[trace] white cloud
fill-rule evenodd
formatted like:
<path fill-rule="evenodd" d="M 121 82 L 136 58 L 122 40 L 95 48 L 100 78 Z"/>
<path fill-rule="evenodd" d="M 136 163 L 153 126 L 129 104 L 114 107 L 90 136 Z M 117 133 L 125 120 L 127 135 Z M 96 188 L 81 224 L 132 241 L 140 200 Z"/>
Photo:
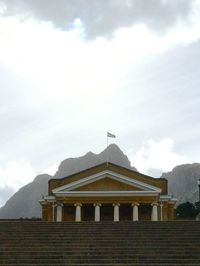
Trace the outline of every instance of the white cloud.
<path fill-rule="evenodd" d="M 13 162 L 8 162 L 4 167 L 0 166 L 0 207 L 4 205 L 5 203 L 9 198 L 13 194 L 19 189 L 23 186 L 32 181 L 35 175 L 34 171 L 32 167 L 29 162 L 17 161 L 11 161 Z"/>
<path fill-rule="evenodd" d="M 168 138 L 165 138 L 157 142 L 152 140 L 147 141 L 142 148 L 140 148 L 135 154 L 133 151 L 129 151 L 129 158 L 131 161 L 132 165 L 133 165 L 141 172 L 146 174 L 150 174 L 153 172 L 161 173 L 162 172 L 166 172 L 172 170 L 172 168 L 178 165 L 186 163 L 190 163 L 189 159 L 186 156 L 177 154 L 175 150 L 174 149 L 174 143 L 172 139 Z"/>
<path fill-rule="evenodd" d="M 5 13 L 6 9 L 6 5 L 4 3 L 0 3 L 0 15 Z"/>
<path fill-rule="evenodd" d="M 39 169 L 44 169 L 53 153 L 57 155 L 50 162 L 57 161 L 68 151 L 70 156 L 72 152 L 79 152 L 83 149 L 87 150 L 95 146 L 100 149 L 99 143 L 103 143 L 102 137 L 107 128 L 111 128 L 127 132 L 129 145 L 136 130 L 145 132 L 147 127 L 149 129 L 163 112 L 170 114 L 175 109 L 163 108 L 162 89 L 158 85 L 158 96 L 151 85 L 152 80 L 147 78 L 148 84 L 143 86 L 137 83 L 137 68 L 148 55 L 165 52 L 176 45 L 192 43 L 200 37 L 200 23 L 199 8 L 190 24 L 180 22 L 174 28 L 162 35 L 156 35 L 143 24 L 136 24 L 131 27 L 117 27 L 112 39 L 98 38 L 92 41 L 85 41 L 82 37 L 83 28 L 80 20 L 76 20 L 70 31 L 64 31 L 57 29 L 50 23 L 40 23 L 32 18 L 0 17 L 0 67 L 5 68 L 11 74 L 6 79 L 7 85 L 0 84 L 1 98 L 5 94 L 5 111 L 0 107 L 1 121 L 7 121 L 2 128 L 1 133 L 2 160 L 11 161 L 17 158 L 24 158 L 24 153 L 32 164 L 39 164 L 44 160 L 42 166 L 35 166 Z M 130 158 L 132 162 L 141 172 L 148 173 L 153 169 L 167 171 L 176 165 L 190 161 L 186 157 L 175 153 L 172 139 L 164 139 L 159 142 L 151 140 L 135 153 L 131 151 Z M 32 180 L 35 174 L 30 162 L 13 161 L 0 168 L 0 188 L 10 189 L 15 191 Z M 40 172 L 52 174 L 56 171 L 57 163 Z M 15 75 L 22 81 L 18 83 L 12 80 Z M 6 6 L 0 5 L 0 15 L 4 10 Z M 174 103 L 180 109 L 180 100 Z M 146 70 L 144 78 L 148 75 L 151 71 Z M 184 136 L 178 135 L 177 142 Z M 160 73 L 159 71 L 155 79 L 159 79 Z M 152 102 L 152 98 L 157 98 L 157 102 Z M 152 112 L 155 106 L 159 111 Z M 163 71 L 167 78 L 167 69 Z M 191 132 L 194 136 L 198 130 Z M 158 100 L 162 108 L 158 108 Z M 172 84 L 176 88 L 183 88 L 178 86 Z M 192 108 L 195 112 L 199 108 Z M 145 105 L 139 105 L 145 101 Z M 185 106 L 182 100 L 181 106 Z M 152 106 L 148 107 L 151 101 Z M 7 158 L 3 155 L 7 153 Z"/>
<path fill-rule="evenodd" d="M 57 163 L 53 163 L 53 164 L 46 168 L 40 173 L 44 174 L 48 174 L 53 176 L 56 172 L 58 169 L 59 164 Z"/>
<path fill-rule="evenodd" d="M 130 0 L 126 1 L 116 0 L 105 0 L 107 1 L 91 0 L 86 1 L 78 0 L 67 0 L 69 1 L 61 0 L 58 1 L 50 0 L 35 1 L 31 0 L 18 0 L 12 1 L 4 0 L 0 0 L 0 4 L 2 3 L 5 5 L 1 12 L 6 16 L 32 16 L 39 21 L 51 21 L 55 26 L 64 30 L 71 27 L 75 19 L 80 18 L 85 28 L 85 34 L 90 40 L 98 36 L 112 36 L 112 33 L 121 26 L 128 27 L 140 23 L 141 21 L 154 31 L 165 33 L 170 28 L 174 26 L 179 20 L 183 20 L 187 23 L 193 9 L 195 8 L 193 0 L 178 0 L 174 1 L 168 0 L 156 0 Z"/>
<path fill-rule="evenodd" d="M 26 184 L 32 181 L 35 175 L 35 173 L 32 167 L 29 162 L 25 162 L 21 161 L 22 162 L 15 161 L 14 161 L 7 163 L 4 167 L 0 167 L 0 186 L 1 188 L 6 187 L 12 187 L 12 189 L 16 191 L 17 190 Z"/>
<path fill-rule="evenodd" d="M 0 207 L 4 205 L 7 200 L 17 191 L 22 187 L 31 182 L 32 182 L 36 175 L 36 174 L 33 168 L 29 162 L 19 161 L 11 161 L 4 166 L 0 166 Z M 59 164 L 55 163 L 45 169 L 41 171 L 41 174 L 45 173 L 46 174 L 54 175 L 57 169 L 58 169 L 58 165 Z"/>
<path fill-rule="evenodd" d="M 120 98 L 115 98 L 119 91 L 124 89 L 124 82 L 130 70 L 137 67 L 138 62 L 142 61 L 146 55 L 164 52 L 173 46 L 179 43 L 187 43 L 195 40 L 200 36 L 199 23 L 197 20 L 190 29 L 183 25 L 176 27 L 165 36 L 159 36 L 154 34 L 144 25 L 137 25 L 127 28 L 122 28 L 116 31 L 113 39 L 108 40 L 103 38 L 98 38 L 93 41 L 84 41 L 81 37 L 82 28 L 76 27 L 67 32 L 57 29 L 50 23 L 40 23 L 32 19 L 21 20 L 17 18 L 5 17 L 0 17 L 0 64 L 29 83 L 23 94 L 28 93 L 29 98 L 27 102 L 29 106 L 33 106 L 38 110 L 38 105 L 42 105 L 48 108 L 52 105 L 58 107 L 56 112 L 62 108 L 68 115 L 75 104 L 80 107 L 72 112 L 80 117 L 80 109 L 84 110 L 81 114 L 85 117 L 89 116 L 92 107 L 95 118 L 100 109 L 97 103 L 105 102 L 105 98 L 113 97 L 112 98 L 117 107 Z M 101 112 L 102 116 L 106 115 L 106 109 L 110 107 L 105 107 Z M 71 128 L 75 127 L 75 119 L 71 121 Z M 20 89 L 16 85 L 16 91 Z M 84 120 L 80 118 L 80 124 Z M 137 101 L 136 96 L 134 101 Z"/>
<path fill-rule="evenodd" d="M 196 19 L 189 25 L 179 24 L 167 34 L 160 36 L 153 33 L 143 24 L 137 24 L 132 27 L 121 28 L 115 32 L 113 39 L 108 40 L 103 38 L 98 38 L 92 42 L 82 40 L 82 27 L 75 27 L 68 31 L 63 31 L 55 28 L 50 22 L 40 23 L 33 19 L 23 19 L 8 17 L 0 17 L 0 64 L 6 67 L 23 78 L 28 79 L 35 88 L 33 95 L 34 98 L 38 96 L 50 101 L 61 101 L 65 99 L 84 97 L 86 101 L 91 103 L 91 97 L 95 99 L 102 94 L 102 98 L 110 92 L 112 93 L 114 89 L 130 68 L 135 65 L 148 54 L 164 52 L 175 45 L 182 43 L 189 43 L 197 40 L 200 36 L 200 21 Z M 85 97 L 86 95 L 90 95 L 90 97 Z"/>

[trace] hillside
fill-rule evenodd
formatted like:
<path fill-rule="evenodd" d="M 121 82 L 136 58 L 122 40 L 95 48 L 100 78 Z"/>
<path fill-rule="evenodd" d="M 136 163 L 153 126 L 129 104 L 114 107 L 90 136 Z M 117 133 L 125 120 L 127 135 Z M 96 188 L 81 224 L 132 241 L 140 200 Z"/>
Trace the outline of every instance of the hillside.
<path fill-rule="evenodd" d="M 42 196 L 43 195 L 47 194 L 48 188 L 48 180 L 53 177 L 52 176 L 45 174 L 41 174 L 43 175 L 38 175 L 32 182 L 28 184 L 23 187 L 12 196 L 0 210 L 0 218 L 18 218 L 25 217 L 23 218 L 30 217 L 40 217 L 41 215 L 41 208 L 38 201 Z"/>
<path fill-rule="evenodd" d="M 172 171 L 167 173 L 163 173 L 161 177 L 168 179 L 169 193 L 174 195 L 174 197 L 178 199 L 178 203 L 185 202 L 187 201 L 194 202 L 198 201 L 198 192 L 197 181 L 200 177 L 200 164 L 199 163 L 195 163 L 191 164 L 187 164 L 176 166 Z"/>
<path fill-rule="evenodd" d="M 120 149 L 117 145 L 113 144 L 111 144 L 105 150 L 98 154 L 95 154 L 91 152 L 89 152 L 83 156 L 76 158 L 69 158 L 61 162 L 60 166 L 58 167 L 58 171 L 56 172 L 54 177 L 56 178 L 60 178 L 65 177 L 92 167 L 99 164 L 106 162 L 107 160 L 110 162 L 124 167 L 130 169 L 137 171 L 136 167 L 132 167 L 128 158 Z"/>
<path fill-rule="evenodd" d="M 41 217 L 41 209 L 38 200 L 42 198 L 42 195 L 47 195 L 48 184 L 48 180 L 53 177 L 49 175 L 39 175 L 30 183 L 22 188 L 12 196 L 0 210 L 0 218 L 19 218 L 21 217 L 26 218 L 37 217 Z M 132 167 L 128 158 L 120 149 L 117 145 L 111 144 L 104 151 L 99 154 L 95 154 L 91 152 L 89 152 L 83 156 L 76 158 L 69 158 L 61 162 L 61 163 L 54 177 L 57 178 L 62 178 L 81 171 L 107 161 L 107 159 L 111 162 L 133 170 L 137 171 L 136 168 Z"/>
<path fill-rule="evenodd" d="M 47 195 L 48 181 L 52 176 L 46 174 L 38 176 L 30 183 L 22 188 L 14 194 L 0 210 L 0 218 L 18 218 L 22 217 L 26 218 L 37 217 L 41 217 L 41 209 L 38 200 L 42 198 L 42 195 Z M 117 145 L 111 144 L 105 150 L 98 154 L 96 154 L 89 152 L 83 156 L 76 158 L 70 158 L 63 160 L 58 168 L 58 171 L 55 173 L 54 178 L 60 178 L 65 177 L 102 163 L 108 161 L 136 171 L 138 170 L 134 167 L 132 167 L 128 158 L 120 149 Z M 173 194 L 178 199 L 178 203 L 188 201 L 194 202 L 198 200 L 198 196 L 197 181 L 200 176 L 200 164 L 196 163 L 192 164 L 188 164 L 177 166 L 170 172 L 162 174 L 161 178 L 165 178 L 168 180 L 169 188 L 169 194 Z"/>

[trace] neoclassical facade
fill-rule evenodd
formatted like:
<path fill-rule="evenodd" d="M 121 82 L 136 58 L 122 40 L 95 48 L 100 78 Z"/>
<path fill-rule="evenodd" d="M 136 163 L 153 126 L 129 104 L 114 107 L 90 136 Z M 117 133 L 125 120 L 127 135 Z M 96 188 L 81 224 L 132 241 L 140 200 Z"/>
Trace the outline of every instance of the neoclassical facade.
<path fill-rule="evenodd" d="M 48 195 L 43 197 L 40 201 L 42 209 L 42 219 L 45 221 L 74 221 L 78 222 L 83 221 L 96 221 L 96 222 L 108 220 L 117 222 L 121 220 L 140 221 L 166 221 L 174 219 L 174 208 L 176 201 L 172 196 L 168 195 L 168 187 L 167 180 L 163 178 L 154 178 L 126 168 L 110 163 L 104 163 L 94 167 L 61 179 L 53 179 L 49 180 Z"/>

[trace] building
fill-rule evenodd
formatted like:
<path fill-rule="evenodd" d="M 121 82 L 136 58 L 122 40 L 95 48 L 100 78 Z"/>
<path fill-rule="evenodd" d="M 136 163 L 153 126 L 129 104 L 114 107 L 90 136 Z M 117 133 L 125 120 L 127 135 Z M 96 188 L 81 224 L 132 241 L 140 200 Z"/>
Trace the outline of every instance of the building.
<path fill-rule="evenodd" d="M 48 195 L 43 197 L 40 201 L 42 208 L 42 219 L 45 221 L 96 221 L 96 222 L 108 220 L 113 221 L 127 220 L 138 221 L 150 220 L 155 221 L 166 221 L 174 219 L 174 208 L 176 201 L 172 196 L 168 195 L 168 181 L 163 178 L 154 178 L 126 168 L 110 163 L 104 163 L 91 168 L 61 179 L 53 179 L 49 180 Z"/>

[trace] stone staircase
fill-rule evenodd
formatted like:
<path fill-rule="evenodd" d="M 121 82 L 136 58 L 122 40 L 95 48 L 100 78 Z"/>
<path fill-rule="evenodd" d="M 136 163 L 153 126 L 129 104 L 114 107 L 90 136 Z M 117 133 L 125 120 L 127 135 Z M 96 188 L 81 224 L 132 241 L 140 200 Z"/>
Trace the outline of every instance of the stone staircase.
<path fill-rule="evenodd" d="M 0 265 L 4 266 L 11 265 L 29 266 L 38 265 L 54 266 L 93 265 L 105 265 L 109 266 L 136 265 L 183 265 L 187 266 L 192 265 L 196 265 L 200 266 L 200 222 L 191 221 L 161 222 L 120 222 L 116 223 L 112 222 L 82 222 L 78 223 L 72 222 L 52 223 L 37 221 L 0 221 Z"/>

